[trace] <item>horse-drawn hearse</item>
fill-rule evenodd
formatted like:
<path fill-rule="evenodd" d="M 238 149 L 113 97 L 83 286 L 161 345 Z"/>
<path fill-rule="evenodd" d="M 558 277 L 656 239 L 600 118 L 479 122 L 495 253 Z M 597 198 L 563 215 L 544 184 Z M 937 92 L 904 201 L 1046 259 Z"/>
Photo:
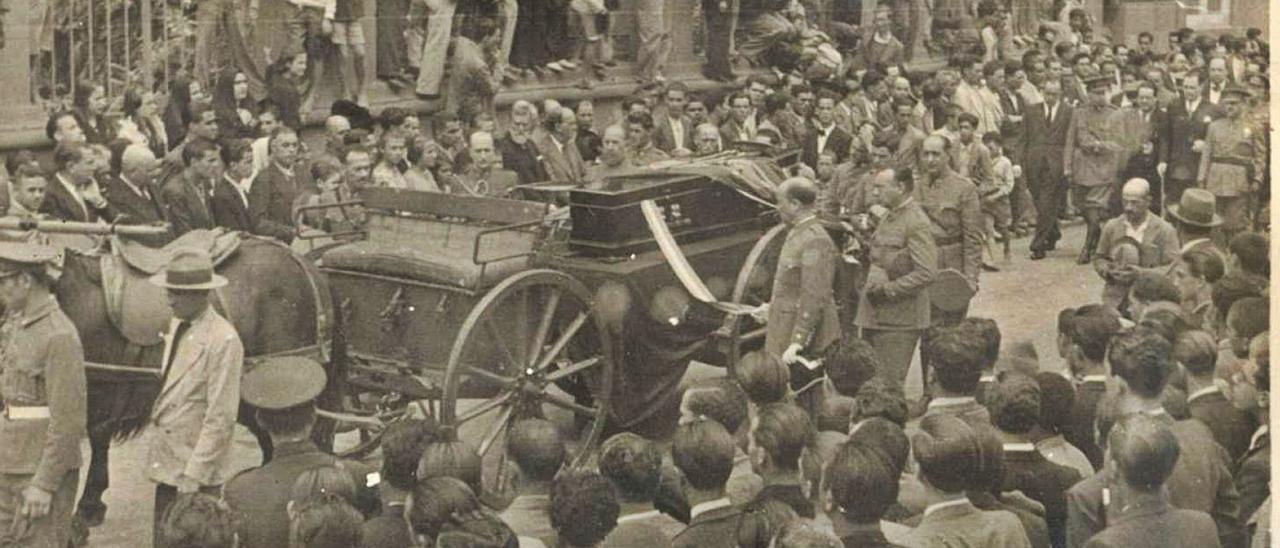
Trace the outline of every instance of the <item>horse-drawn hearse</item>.
<path fill-rule="evenodd" d="M 235 233 L 196 230 L 161 248 L 148 248 L 118 233 L 146 231 L 114 226 L 108 243 L 89 251 L 69 251 L 57 296 L 84 339 L 90 380 L 91 469 L 78 514 L 85 524 L 101 523 L 110 441 L 140 431 L 158 389 L 161 336 L 169 316 L 162 293 L 144 280 L 161 268 L 171 247 L 199 246 L 209 250 L 229 284 L 216 292 L 214 305 L 235 325 L 245 344 L 248 368 L 269 355 L 307 355 L 327 365 L 329 385 L 317 403 L 323 418 L 316 439 L 332 448 L 335 432 L 359 428 L 359 442 L 342 444 L 339 453 L 359 457 L 375 449 L 384 425 L 415 413 L 429 414 L 482 452 L 488 483 L 502 467 L 488 464 L 503 456 L 504 432 L 514 421 L 526 416 L 573 416 L 582 459 L 606 430 L 636 430 L 658 435 L 675 423 L 677 386 L 692 360 L 733 369 L 740 355 L 763 346 L 765 329 L 741 311 L 769 301 L 776 260 L 786 234 L 773 209 L 773 193 L 796 154 L 773 156 L 734 151 L 708 158 L 673 162 L 611 177 L 585 187 L 546 184 L 517 187 L 509 197 L 466 196 L 380 188 L 363 189 L 358 202 L 299 207 L 298 220 L 324 209 L 358 209 L 364 225 L 353 233 L 324 235 L 328 242 L 302 254 L 273 240 Z M 267 459 L 271 443 L 242 407 L 241 421 L 255 433 Z"/>

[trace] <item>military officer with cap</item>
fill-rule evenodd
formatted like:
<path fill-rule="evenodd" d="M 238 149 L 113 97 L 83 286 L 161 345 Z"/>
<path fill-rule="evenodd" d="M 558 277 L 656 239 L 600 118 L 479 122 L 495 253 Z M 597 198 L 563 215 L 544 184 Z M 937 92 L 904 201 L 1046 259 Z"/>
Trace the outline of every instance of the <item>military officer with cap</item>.
<path fill-rule="evenodd" d="M 0 452 L 0 547 L 64 548 L 68 542 L 81 459 L 80 441 L 86 434 L 86 384 L 81 340 L 73 324 L 60 308 L 51 291 L 54 270 L 59 266 L 60 252 L 51 247 L 27 243 L 0 243 L 0 301 L 8 312 L 0 339 Z"/>
<path fill-rule="evenodd" d="M 1083 213 L 1087 225 L 1086 242 L 1077 259 L 1077 264 L 1089 264 L 1101 237 L 1102 223 L 1110 203 L 1110 198 L 1117 176 L 1122 149 L 1120 127 L 1115 117 L 1116 109 L 1107 98 L 1112 80 L 1105 75 L 1093 75 L 1084 79 L 1088 95 L 1084 106 L 1074 111 L 1065 143 L 1064 156 L 1064 176 L 1069 180 L 1076 205 Z"/>
<path fill-rule="evenodd" d="M 164 288 L 173 314 L 167 334 L 161 364 L 161 388 L 150 417 L 147 477 L 156 483 L 154 514 L 155 533 L 177 494 L 199 491 L 215 494 L 230 476 L 232 439 L 240 400 L 240 381 L 244 355 L 243 345 L 234 327 L 209 305 L 212 291 L 228 284 L 226 279 L 214 273 L 210 255 L 201 249 L 183 248 L 175 250 L 164 270 L 151 278 L 151 283 Z"/>
<path fill-rule="evenodd" d="M 303 472 L 316 468 L 336 465 L 349 471 L 358 490 L 356 507 L 367 515 L 376 507 L 378 476 L 357 463 L 346 462 L 321 451 L 310 439 L 316 416 L 314 401 L 326 386 L 326 373 L 318 362 L 304 357 L 279 357 L 266 359 L 244 375 L 241 393 L 245 402 L 257 408 L 256 420 L 270 435 L 275 447 L 274 460 L 258 468 L 244 471 L 227 483 L 223 496 L 240 520 L 240 548 L 277 548 L 289 546 L 289 522 L 287 507 L 292 486 Z"/>
<path fill-rule="evenodd" d="M 1268 154 L 1266 150 L 1257 150 L 1254 133 L 1260 131 L 1244 115 L 1245 103 L 1252 93 L 1246 88 L 1235 84 L 1228 84 L 1222 93 L 1219 105 L 1223 108 L 1225 115 L 1209 124 L 1197 178 L 1197 187 L 1206 189 L 1215 196 L 1217 209 L 1224 222 L 1215 240 L 1219 247 L 1224 247 L 1231 237 L 1249 227 L 1247 197 L 1259 189 L 1262 177 L 1257 168 L 1261 164 L 1256 156 Z"/>

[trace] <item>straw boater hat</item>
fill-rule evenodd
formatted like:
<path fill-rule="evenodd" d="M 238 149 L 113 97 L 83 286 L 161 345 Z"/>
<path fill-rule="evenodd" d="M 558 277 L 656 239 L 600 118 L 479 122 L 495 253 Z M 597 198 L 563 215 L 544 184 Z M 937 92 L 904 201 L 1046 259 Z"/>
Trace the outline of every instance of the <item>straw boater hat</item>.
<path fill-rule="evenodd" d="M 154 285 L 168 289 L 197 291 L 202 290 L 213 290 L 224 286 L 228 283 L 225 278 L 214 273 L 212 261 L 208 253 L 202 250 L 191 248 L 182 248 L 174 251 L 168 264 L 163 271 L 151 277 L 150 282 Z"/>
<path fill-rule="evenodd" d="M 1218 226 L 1223 223 L 1222 217 L 1216 213 L 1216 200 L 1214 195 L 1205 189 L 1193 188 L 1184 191 L 1178 203 L 1170 205 L 1168 209 L 1171 216 L 1179 222 L 1189 225 L 1209 228 Z"/>

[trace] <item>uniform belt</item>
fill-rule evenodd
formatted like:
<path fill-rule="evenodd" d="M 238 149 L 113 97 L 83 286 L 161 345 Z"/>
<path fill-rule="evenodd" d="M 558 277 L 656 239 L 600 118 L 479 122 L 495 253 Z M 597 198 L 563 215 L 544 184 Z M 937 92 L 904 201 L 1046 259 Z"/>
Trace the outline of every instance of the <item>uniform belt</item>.
<path fill-rule="evenodd" d="M 7 420 L 28 420 L 51 419 L 50 408 L 47 406 L 18 406 L 8 405 L 4 407 L 4 415 Z"/>

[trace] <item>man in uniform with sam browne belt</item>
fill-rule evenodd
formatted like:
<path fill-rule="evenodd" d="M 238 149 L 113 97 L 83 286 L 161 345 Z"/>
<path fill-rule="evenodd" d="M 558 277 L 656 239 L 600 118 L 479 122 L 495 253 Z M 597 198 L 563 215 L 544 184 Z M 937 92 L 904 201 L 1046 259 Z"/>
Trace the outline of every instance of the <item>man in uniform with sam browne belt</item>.
<path fill-rule="evenodd" d="M 54 269 L 59 266 L 59 252 L 51 247 L 25 243 L 0 243 L 0 301 L 7 313 L 0 336 L 0 403 L 4 408 L 0 420 L 0 547 L 65 548 L 69 539 L 80 461 L 80 439 L 86 435 L 86 383 L 81 342 L 76 330 L 51 293 Z"/>

